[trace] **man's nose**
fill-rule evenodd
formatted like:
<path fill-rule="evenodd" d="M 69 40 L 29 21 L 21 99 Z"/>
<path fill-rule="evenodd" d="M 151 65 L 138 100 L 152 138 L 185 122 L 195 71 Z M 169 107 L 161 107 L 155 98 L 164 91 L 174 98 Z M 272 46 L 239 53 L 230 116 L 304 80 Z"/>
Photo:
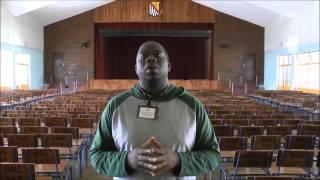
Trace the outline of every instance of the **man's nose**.
<path fill-rule="evenodd" d="M 146 63 L 153 63 L 157 62 L 157 60 L 154 56 L 150 56 L 146 59 Z"/>

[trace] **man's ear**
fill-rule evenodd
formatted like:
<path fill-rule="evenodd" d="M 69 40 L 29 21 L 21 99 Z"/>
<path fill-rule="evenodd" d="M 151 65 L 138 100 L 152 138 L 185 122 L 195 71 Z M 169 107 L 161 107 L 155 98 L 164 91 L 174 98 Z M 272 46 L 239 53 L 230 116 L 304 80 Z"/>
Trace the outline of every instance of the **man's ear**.
<path fill-rule="evenodd" d="M 171 64 L 169 60 L 168 62 L 168 72 L 172 71 L 171 70 Z"/>

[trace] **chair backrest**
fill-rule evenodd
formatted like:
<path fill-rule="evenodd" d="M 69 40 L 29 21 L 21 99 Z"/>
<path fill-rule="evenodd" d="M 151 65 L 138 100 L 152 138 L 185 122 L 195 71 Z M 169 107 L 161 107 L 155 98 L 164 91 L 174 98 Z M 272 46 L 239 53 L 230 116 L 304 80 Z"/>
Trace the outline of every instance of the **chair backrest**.
<path fill-rule="evenodd" d="M 25 134 L 44 133 L 48 133 L 48 127 L 38 126 L 21 126 L 20 129 L 20 133 Z"/>
<path fill-rule="evenodd" d="M 40 135 L 41 141 L 43 146 L 48 147 L 66 147 L 71 148 L 72 146 L 72 134 L 42 134 Z"/>
<path fill-rule="evenodd" d="M 298 134 L 303 135 L 314 135 L 319 137 L 320 135 L 320 125 L 306 124 L 300 124 L 299 127 Z"/>
<path fill-rule="evenodd" d="M 276 126 L 277 124 L 277 120 L 271 119 L 259 119 L 258 121 L 257 119 L 255 125 L 258 126 L 265 126 L 263 127 L 270 126 Z"/>
<path fill-rule="evenodd" d="M 17 127 L 15 126 L 0 126 L 0 134 L 17 134 Z"/>
<path fill-rule="evenodd" d="M 293 129 L 298 129 L 298 126 L 299 124 L 304 122 L 304 120 L 298 119 L 292 119 L 288 120 L 284 120 L 282 121 L 282 125 L 291 125 Z"/>
<path fill-rule="evenodd" d="M 52 127 L 51 129 L 52 133 L 59 133 L 68 134 L 72 134 L 72 138 L 75 139 L 79 139 L 80 137 L 79 128 L 75 127 Z"/>
<path fill-rule="evenodd" d="M 283 137 L 288 136 L 286 135 L 291 135 L 292 133 L 292 126 L 288 125 L 282 125 L 280 126 L 268 126 L 267 129 L 267 134 L 270 135 L 279 135 Z"/>
<path fill-rule="evenodd" d="M 281 136 L 277 135 L 265 135 L 267 136 L 262 135 L 258 135 L 256 136 L 252 136 L 251 139 L 251 149 L 254 150 L 275 150 L 280 149 L 281 142 Z"/>
<path fill-rule="evenodd" d="M 213 126 L 215 133 L 215 135 L 219 137 L 220 136 L 233 136 L 233 126 L 227 125 L 215 125 Z"/>
<path fill-rule="evenodd" d="M 22 149 L 22 158 L 24 163 L 28 163 L 45 164 L 58 164 L 60 163 L 59 154 L 59 150 L 57 149 L 51 149 L 45 148 L 43 149 L 30 148 L 26 149 Z"/>
<path fill-rule="evenodd" d="M 89 128 L 91 129 L 93 128 L 93 124 L 94 120 L 90 118 L 73 118 L 75 119 L 70 119 L 70 126 L 73 127 L 85 128 Z"/>
<path fill-rule="evenodd" d="M 246 150 L 247 146 L 247 137 L 220 137 L 218 138 L 219 144 L 219 146 L 222 151 L 229 151 L 242 150 Z"/>
<path fill-rule="evenodd" d="M 19 126 L 40 126 L 40 119 L 36 118 L 19 118 L 18 121 Z"/>
<path fill-rule="evenodd" d="M 28 147 L 37 147 L 38 145 L 37 138 L 35 134 L 9 134 L 4 137 L 7 137 L 8 142 L 8 146 Z"/>
<path fill-rule="evenodd" d="M 35 180 L 35 168 L 34 164 L 30 163 L 0 163 L 0 179 L 3 180 L 12 180 L 10 179 L 19 180 Z"/>
<path fill-rule="evenodd" d="M 3 136 L 4 135 L 0 134 L 0 146 L 4 146 L 4 143 Z"/>
<path fill-rule="evenodd" d="M 18 162 L 18 154 L 17 147 L 15 146 L 5 146 L 7 147 L 1 146 L 0 149 L 0 162 Z"/>
<path fill-rule="evenodd" d="M 263 151 L 249 150 L 247 151 L 236 151 L 235 153 L 233 166 L 236 167 L 250 167 L 269 168 L 271 165 L 273 152 L 271 151 Z"/>
<path fill-rule="evenodd" d="M 313 163 L 313 156 L 314 152 L 311 150 L 279 150 L 278 153 L 277 157 L 277 161 L 276 163 L 278 167 L 294 167 L 311 168 Z"/>
<path fill-rule="evenodd" d="M 264 127 L 262 126 L 241 126 L 239 127 L 239 131 L 238 135 L 240 136 L 244 136 L 248 137 L 256 135 L 263 135 Z"/>
<path fill-rule="evenodd" d="M 233 119 L 229 121 L 229 125 L 231 125 L 235 127 L 242 126 L 249 126 L 249 120 L 237 119 Z"/>
<path fill-rule="evenodd" d="M 210 120 L 213 126 L 214 125 L 222 125 L 222 123 L 223 121 L 219 119 L 218 120 L 216 119 L 214 120 Z"/>
<path fill-rule="evenodd" d="M 48 127 L 59 126 L 66 127 L 67 125 L 67 121 L 65 117 L 48 117 L 47 119 L 47 123 L 46 123 Z"/>
<path fill-rule="evenodd" d="M 316 140 L 315 136 L 305 135 L 290 135 L 286 137 L 286 143 L 285 148 L 288 149 L 310 149 L 310 150 L 314 149 L 315 145 L 315 140 Z"/>
<path fill-rule="evenodd" d="M 1 117 L 0 120 L 0 126 L 15 126 L 15 118 L 7 117 Z"/>

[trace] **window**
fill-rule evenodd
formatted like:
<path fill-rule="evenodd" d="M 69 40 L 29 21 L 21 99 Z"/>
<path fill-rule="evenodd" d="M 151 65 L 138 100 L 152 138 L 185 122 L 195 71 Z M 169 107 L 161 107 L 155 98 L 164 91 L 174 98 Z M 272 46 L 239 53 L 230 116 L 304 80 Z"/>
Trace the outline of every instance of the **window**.
<path fill-rule="evenodd" d="M 291 85 L 290 80 L 291 67 L 291 63 L 292 55 L 285 55 L 281 56 L 278 56 L 277 61 L 277 88 L 280 90 L 286 90 L 290 89 Z"/>
<path fill-rule="evenodd" d="M 20 89 L 29 89 L 30 79 L 30 54 L 16 53 L 10 50 L 5 49 L 1 49 L 1 56 L 0 67 L 1 73 L 0 84 L 1 90 Z"/>
<path fill-rule="evenodd" d="M 320 86 L 320 80 L 319 82 L 320 76 L 320 71 L 319 73 L 320 66 L 320 62 L 319 51 L 315 51 L 313 52 L 309 52 L 297 54 L 296 59 L 297 63 L 296 64 L 296 72 L 295 70 L 296 76 L 295 81 L 297 90 L 303 90 L 307 89 L 312 90 L 318 90 L 319 92 Z"/>
<path fill-rule="evenodd" d="M 0 63 L 1 71 L 1 82 L 0 86 L 2 90 L 4 90 L 13 89 L 14 85 L 14 75 L 14 65 L 13 52 L 8 50 L 3 50 L 2 48 L 1 53 L 1 59 Z"/>
<path fill-rule="evenodd" d="M 29 73 L 30 55 L 26 54 L 16 54 L 15 57 L 15 84 L 17 89 L 29 89 Z"/>

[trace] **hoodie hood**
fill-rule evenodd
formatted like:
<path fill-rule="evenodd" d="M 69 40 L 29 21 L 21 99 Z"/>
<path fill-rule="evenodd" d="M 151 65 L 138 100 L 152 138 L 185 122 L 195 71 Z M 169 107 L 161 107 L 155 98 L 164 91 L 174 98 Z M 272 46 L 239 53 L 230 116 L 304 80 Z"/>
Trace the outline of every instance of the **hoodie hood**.
<path fill-rule="evenodd" d="M 160 94 L 162 95 L 153 96 L 152 95 L 151 100 L 156 101 L 168 101 L 181 96 L 185 94 L 186 93 L 185 89 L 181 87 L 177 87 L 171 84 L 170 84 L 168 88 L 165 91 Z M 130 89 L 130 93 L 134 96 L 140 99 L 147 99 L 147 98 L 144 94 L 140 89 L 140 85 L 139 83 L 134 86 L 134 87 Z"/>

